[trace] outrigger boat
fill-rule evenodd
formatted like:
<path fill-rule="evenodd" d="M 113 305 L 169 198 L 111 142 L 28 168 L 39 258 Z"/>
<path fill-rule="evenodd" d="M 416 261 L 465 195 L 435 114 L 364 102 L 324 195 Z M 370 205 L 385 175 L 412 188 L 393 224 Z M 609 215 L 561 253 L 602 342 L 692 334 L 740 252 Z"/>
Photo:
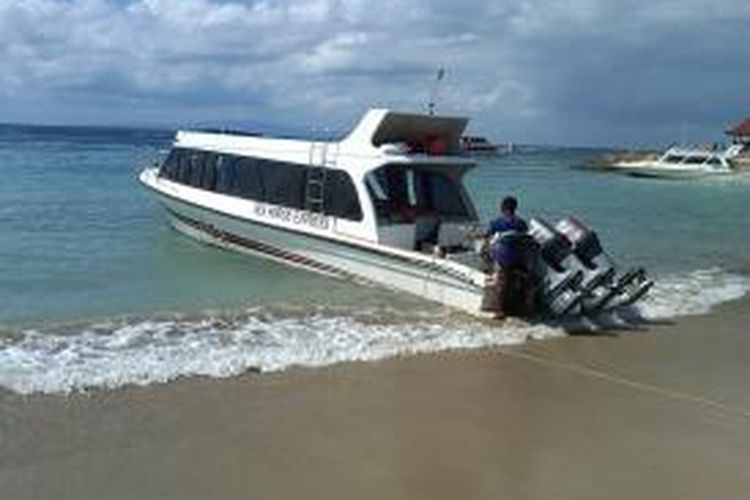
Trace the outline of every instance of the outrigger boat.
<path fill-rule="evenodd" d="M 460 137 L 468 121 L 464 118 L 414 114 L 376 108 L 367 112 L 357 126 L 342 140 L 325 142 L 199 131 L 179 131 L 165 161 L 143 170 L 138 177 L 165 207 L 169 221 L 178 230 L 200 240 L 229 249 L 254 254 L 321 273 L 383 285 L 480 316 L 499 315 L 498 284 L 486 247 L 475 208 L 461 178 L 477 165 L 475 159 L 462 153 Z M 528 270 L 538 287 L 537 299 L 545 315 L 587 314 L 634 303 L 652 286 L 642 269 L 622 274 L 603 251 L 595 234 L 570 217 L 554 227 L 538 219 L 532 220 L 530 233 L 517 239 L 526 240 Z"/>

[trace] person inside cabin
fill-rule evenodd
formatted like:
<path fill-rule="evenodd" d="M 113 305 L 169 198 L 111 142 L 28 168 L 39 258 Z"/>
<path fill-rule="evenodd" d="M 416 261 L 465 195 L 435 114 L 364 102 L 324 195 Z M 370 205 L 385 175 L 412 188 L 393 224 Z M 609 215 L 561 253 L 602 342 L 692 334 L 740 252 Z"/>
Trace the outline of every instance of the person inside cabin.
<path fill-rule="evenodd" d="M 486 235 L 489 242 L 489 253 L 493 266 L 493 277 L 498 290 L 498 314 L 503 315 L 514 315 L 527 316 L 533 314 L 535 291 L 529 257 L 533 245 L 531 237 L 527 234 L 528 226 L 525 220 L 516 214 L 518 202 L 514 196 L 505 196 L 500 205 L 500 215 L 490 222 Z"/>

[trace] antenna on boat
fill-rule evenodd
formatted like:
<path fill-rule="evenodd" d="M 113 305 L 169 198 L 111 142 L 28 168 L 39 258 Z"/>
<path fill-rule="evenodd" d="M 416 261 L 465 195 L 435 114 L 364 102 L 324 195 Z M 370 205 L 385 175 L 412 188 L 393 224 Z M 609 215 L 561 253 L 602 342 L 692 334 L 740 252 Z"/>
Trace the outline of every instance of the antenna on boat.
<path fill-rule="evenodd" d="M 445 69 L 441 66 L 438 70 L 435 81 L 434 81 L 429 93 L 428 110 L 428 115 L 434 115 L 435 110 L 437 93 L 439 85 L 445 74 Z"/>

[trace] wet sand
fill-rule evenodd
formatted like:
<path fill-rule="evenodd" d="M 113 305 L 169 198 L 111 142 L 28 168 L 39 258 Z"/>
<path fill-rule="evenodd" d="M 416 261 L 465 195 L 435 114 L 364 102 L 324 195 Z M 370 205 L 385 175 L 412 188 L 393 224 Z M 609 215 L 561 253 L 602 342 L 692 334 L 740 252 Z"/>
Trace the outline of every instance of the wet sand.
<path fill-rule="evenodd" d="M 723 306 L 710 315 L 614 336 L 580 336 L 528 343 L 520 347 L 439 354 L 262 375 L 251 374 L 228 380 L 190 379 L 168 384 L 64 396 L 0 396 L 0 497 L 4 499 L 233 499 L 237 498 L 518 499 L 747 498 L 750 487 L 750 343 L 748 301 Z"/>

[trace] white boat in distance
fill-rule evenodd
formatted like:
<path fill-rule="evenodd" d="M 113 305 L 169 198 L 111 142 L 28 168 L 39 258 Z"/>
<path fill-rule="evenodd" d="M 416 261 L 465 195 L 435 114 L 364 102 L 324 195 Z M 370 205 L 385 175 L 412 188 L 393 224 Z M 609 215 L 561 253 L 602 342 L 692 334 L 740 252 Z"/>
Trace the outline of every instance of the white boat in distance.
<path fill-rule="evenodd" d="M 498 314 L 498 288 L 484 253 L 478 250 L 470 230 L 478 224 L 477 212 L 461 180 L 477 161 L 461 152 L 460 137 L 468 121 L 464 118 L 423 115 L 376 109 L 368 111 L 356 127 L 341 141 L 323 142 L 215 132 L 179 131 L 164 163 L 144 169 L 138 177 L 164 206 L 171 224 L 178 230 L 200 240 L 234 250 L 254 254 L 326 274 L 377 283 L 481 316 Z M 554 269 L 546 267 L 540 275 L 544 306 L 558 316 L 594 303 L 597 308 L 633 302 L 650 286 L 638 272 L 618 281 L 609 262 L 600 260 L 601 248 L 592 246 L 585 269 L 565 269 L 577 249 L 553 229 L 540 232 L 540 254 L 555 257 Z M 592 240 L 584 229 L 569 233 L 587 242 Z"/>
<path fill-rule="evenodd" d="M 692 178 L 733 173 L 734 171 L 731 160 L 743 150 L 743 146 L 739 144 L 733 144 L 725 149 L 719 149 L 712 147 L 683 147 L 675 146 L 671 147 L 658 158 L 652 159 L 616 162 L 611 166 L 613 170 L 622 171 L 630 175 L 644 177 L 677 178 Z"/>

